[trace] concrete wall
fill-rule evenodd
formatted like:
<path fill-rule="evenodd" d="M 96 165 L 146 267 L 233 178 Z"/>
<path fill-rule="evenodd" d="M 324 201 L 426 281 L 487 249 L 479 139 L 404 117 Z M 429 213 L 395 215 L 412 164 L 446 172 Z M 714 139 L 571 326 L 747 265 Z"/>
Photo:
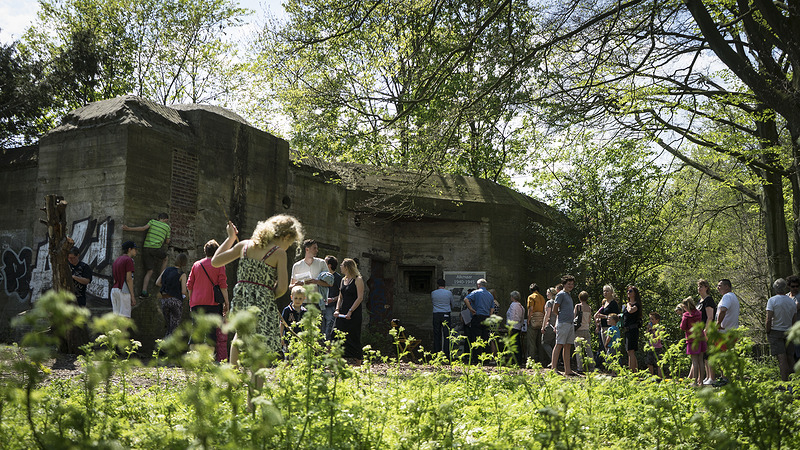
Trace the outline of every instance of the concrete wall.
<path fill-rule="evenodd" d="M 7 342 L 11 337 L 11 332 L 8 326 L 9 319 L 30 308 L 31 288 L 31 274 L 37 258 L 37 239 L 34 234 L 34 225 L 44 215 L 37 209 L 30 206 L 44 207 L 44 199 L 36 197 L 35 183 L 38 171 L 38 146 L 3 151 L 0 155 L 0 207 L 4 211 L 0 215 L 0 291 L 0 339 Z"/>
<path fill-rule="evenodd" d="M 297 216 L 305 226 L 306 236 L 318 240 L 321 254 L 357 258 L 369 288 L 367 322 L 384 329 L 391 318 L 400 318 L 413 334 L 428 341 L 431 331 L 429 290 L 444 271 L 485 271 L 491 287 L 496 288 L 505 313 L 509 291 L 517 289 L 525 295 L 532 280 L 546 286 L 555 275 L 532 271 L 524 244 L 536 238 L 526 234 L 528 221 L 550 222 L 550 211 L 538 202 L 490 182 L 466 177 L 435 176 L 417 184 L 414 174 L 354 165 L 329 164 L 313 160 L 291 160 L 287 142 L 247 125 L 242 119 L 223 109 L 188 105 L 170 109 L 131 96 L 91 104 L 68 115 L 64 124 L 41 139 L 38 154 L 0 168 L 0 208 L 17 212 L 15 220 L 4 215 L 0 222 L 0 243 L 4 251 L 4 290 L 0 291 L 0 336 L 8 338 L 8 320 L 25 309 L 49 286 L 49 271 L 43 246 L 45 234 L 38 209 L 46 194 L 56 193 L 65 197 L 71 234 L 82 251 L 82 259 L 93 267 L 96 276 L 89 290 L 89 305 L 97 314 L 109 310 L 110 264 L 120 253 L 120 243 L 130 239 L 142 246 L 143 232 L 122 232 L 121 225 L 141 226 L 160 212 L 169 212 L 173 229 L 171 262 L 177 251 L 188 251 L 191 262 L 202 257 L 202 246 L 208 239 L 224 240 L 226 215 L 239 227 L 241 239 L 249 237 L 257 222 L 280 212 Z M 154 339 L 163 336 L 164 323 L 154 297 L 134 309 L 133 316 L 146 353 L 150 351 Z M 145 274 L 137 257 L 135 277 L 138 292 Z M 235 280 L 236 263 L 228 266 L 229 280 Z"/>

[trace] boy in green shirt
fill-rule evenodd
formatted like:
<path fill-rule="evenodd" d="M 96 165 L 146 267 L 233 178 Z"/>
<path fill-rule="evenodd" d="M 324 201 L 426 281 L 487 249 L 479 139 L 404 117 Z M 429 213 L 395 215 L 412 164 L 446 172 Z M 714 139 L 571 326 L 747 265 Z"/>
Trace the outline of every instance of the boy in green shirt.
<path fill-rule="evenodd" d="M 143 284 L 140 298 L 144 298 L 148 297 L 149 282 L 152 276 L 154 268 L 158 268 L 160 273 L 165 270 L 167 261 L 167 249 L 170 239 L 171 228 L 168 223 L 169 217 L 167 213 L 163 212 L 159 214 L 157 219 L 151 219 L 146 225 L 135 227 L 122 226 L 123 231 L 147 231 L 142 250 L 142 257 L 144 268 L 146 272 L 143 280 Z"/>

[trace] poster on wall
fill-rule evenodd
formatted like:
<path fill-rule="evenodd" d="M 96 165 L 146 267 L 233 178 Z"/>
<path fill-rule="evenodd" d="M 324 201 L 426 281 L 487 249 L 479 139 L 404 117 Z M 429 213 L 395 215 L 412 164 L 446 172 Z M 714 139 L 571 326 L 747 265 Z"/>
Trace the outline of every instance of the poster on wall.
<path fill-rule="evenodd" d="M 486 278 L 486 271 L 443 271 L 445 283 L 448 289 L 459 287 L 469 289 L 475 288 L 477 280 L 482 278 Z"/>
<path fill-rule="evenodd" d="M 458 310 L 463 306 L 463 299 L 469 291 L 475 288 L 478 279 L 486 278 L 486 271 L 444 271 L 443 274 L 445 282 L 446 288 L 453 293 L 453 309 Z"/>

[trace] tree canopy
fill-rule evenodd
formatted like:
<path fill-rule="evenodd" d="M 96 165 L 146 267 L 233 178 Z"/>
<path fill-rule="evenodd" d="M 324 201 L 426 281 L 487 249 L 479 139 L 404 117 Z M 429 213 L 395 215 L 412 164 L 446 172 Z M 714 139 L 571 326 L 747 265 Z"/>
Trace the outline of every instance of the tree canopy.
<path fill-rule="evenodd" d="M 515 174 L 530 180 L 527 188 L 562 209 L 578 226 L 578 236 L 549 236 L 570 250 L 569 265 L 596 283 L 626 283 L 645 278 L 655 285 L 702 263 L 715 275 L 719 264 L 740 271 L 742 281 L 765 286 L 764 280 L 800 271 L 800 85 L 795 74 L 800 58 L 798 4 L 761 0 L 658 0 L 541 2 L 422 0 L 288 0 L 285 20 L 269 20 L 251 42 L 235 44 L 226 35 L 243 22 L 247 12 L 231 0 L 42 0 L 39 19 L 18 43 L 2 49 L 2 142 L 30 142 L 66 110 L 127 92 L 162 103 L 211 102 L 231 106 L 263 128 L 274 126 L 274 113 L 285 117 L 291 147 L 306 156 L 403 168 L 420 173 L 419 182 L 434 171 L 466 174 L 511 185 Z M 764 252 L 742 252 L 739 261 L 722 245 L 736 235 L 763 244 Z M 757 272 L 757 261 L 769 270 Z"/>

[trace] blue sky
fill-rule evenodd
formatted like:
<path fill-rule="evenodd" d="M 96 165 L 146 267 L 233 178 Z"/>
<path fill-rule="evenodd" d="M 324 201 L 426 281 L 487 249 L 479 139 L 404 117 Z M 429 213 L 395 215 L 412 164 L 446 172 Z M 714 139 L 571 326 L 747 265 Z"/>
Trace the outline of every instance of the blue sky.
<path fill-rule="evenodd" d="M 0 0 L 0 43 L 6 44 L 19 39 L 22 35 L 27 27 L 34 21 L 39 8 L 38 0 Z M 242 7 L 256 11 L 255 15 L 250 17 L 252 19 L 262 16 L 262 12 L 268 9 L 275 15 L 282 15 L 283 9 L 281 0 L 239 0 L 239 3 Z"/>

